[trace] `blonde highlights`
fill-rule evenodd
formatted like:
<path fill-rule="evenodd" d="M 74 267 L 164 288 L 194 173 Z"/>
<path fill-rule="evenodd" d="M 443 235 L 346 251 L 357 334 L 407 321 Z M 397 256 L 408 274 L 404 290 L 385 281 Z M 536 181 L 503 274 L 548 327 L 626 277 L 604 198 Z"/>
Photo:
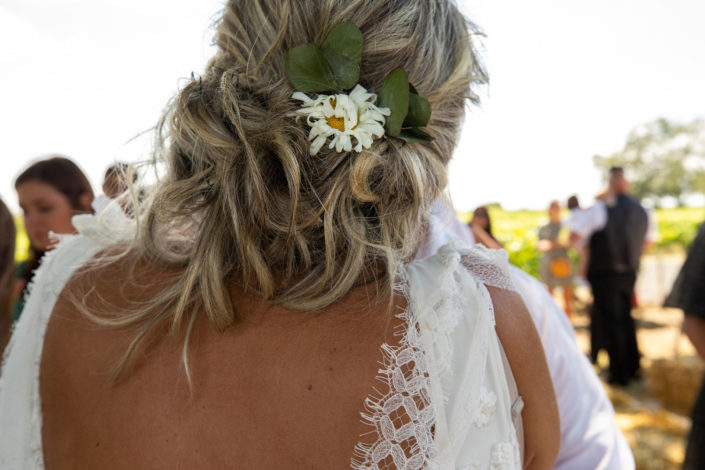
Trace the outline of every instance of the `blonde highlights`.
<path fill-rule="evenodd" d="M 136 207 L 140 230 L 137 240 L 138 251 L 161 266 L 183 270 L 173 283 L 147 302 L 131 305 L 129 312 L 111 316 L 87 312 L 100 324 L 138 327 L 130 352 L 160 323 L 169 324 L 172 333 L 188 331 L 201 311 L 219 331 L 229 327 L 237 318 L 230 299 L 229 286 L 234 283 L 258 297 L 301 311 L 321 310 L 334 303 L 362 281 L 376 278 L 383 294 L 391 291 L 400 263 L 412 259 L 423 236 L 427 209 L 447 185 L 446 167 L 455 146 L 468 99 L 476 100 L 470 85 L 487 81 L 470 41 L 477 29 L 463 18 L 451 0 L 361 0 L 344 2 L 337 0 L 231 0 L 225 7 L 214 38 L 218 49 L 202 76 L 190 81 L 173 100 L 159 124 L 155 160 L 166 165 L 167 175 L 157 184 L 145 207 Z M 292 116 L 298 103 L 290 98 L 294 90 L 284 74 L 284 54 L 295 46 L 309 42 L 320 43 L 335 23 L 352 22 L 362 31 L 365 41 L 359 82 L 370 91 L 378 91 L 387 73 L 402 66 L 413 85 L 431 102 L 432 117 L 425 129 L 434 139 L 430 144 L 408 144 L 393 138 L 377 139 L 370 149 L 357 153 L 337 153 L 324 146 L 316 156 L 310 156 L 307 127 Z"/>

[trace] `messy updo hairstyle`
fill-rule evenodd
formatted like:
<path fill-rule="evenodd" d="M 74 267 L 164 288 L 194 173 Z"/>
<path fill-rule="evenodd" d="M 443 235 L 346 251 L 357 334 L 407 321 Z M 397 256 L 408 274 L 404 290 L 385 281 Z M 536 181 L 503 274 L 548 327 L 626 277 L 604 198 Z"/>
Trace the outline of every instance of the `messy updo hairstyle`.
<path fill-rule="evenodd" d="M 382 294 L 390 294 L 401 262 L 412 259 L 424 235 L 429 206 L 447 185 L 446 167 L 454 149 L 468 101 L 477 99 L 470 85 L 487 82 L 472 43 L 477 31 L 450 0 L 230 0 L 224 7 L 215 38 L 216 52 L 201 77 L 192 78 L 171 102 L 158 128 L 156 158 L 167 169 L 142 214 L 139 240 L 148 256 L 165 266 L 184 269 L 175 285 L 129 316 L 129 322 L 164 317 L 173 325 L 192 325 L 196 314 L 205 313 L 217 329 L 227 328 L 239 316 L 231 304 L 228 287 L 232 282 L 255 296 L 294 309 L 308 311 L 324 309 L 362 282 L 377 280 Z M 425 129 L 433 138 L 432 143 L 409 143 L 383 136 L 362 152 L 337 153 L 325 146 L 314 156 L 309 155 L 308 125 L 292 116 L 300 103 L 290 98 L 295 91 L 285 75 L 285 52 L 305 43 L 321 44 L 333 25 L 350 21 L 360 29 L 364 38 L 359 84 L 376 94 L 388 73 L 401 66 L 411 82 L 432 105 L 431 119 Z"/>

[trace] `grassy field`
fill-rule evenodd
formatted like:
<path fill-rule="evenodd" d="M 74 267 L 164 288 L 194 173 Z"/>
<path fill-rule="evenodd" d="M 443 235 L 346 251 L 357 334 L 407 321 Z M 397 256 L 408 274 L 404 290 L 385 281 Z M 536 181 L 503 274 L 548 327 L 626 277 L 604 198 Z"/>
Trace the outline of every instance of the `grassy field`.
<path fill-rule="evenodd" d="M 678 209 L 672 209 L 660 210 L 656 212 L 659 230 L 659 237 L 658 244 L 654 249 L 664 251 L 681 251 L 688 247 L 696 235 L 698 226 L 705 220 L 705 208 L 680 208 Z"/>
<path fill-rule="evenodd" d="M 16 242 L 15 257 L 16 262 L 25 260 L 28 256 L 29 245 L 29 240 L 25 231 L 22 216 L 15 216 L 14 219 L 17 232 Z"/>
<path fill-rule="evenodd" d="M 489 211 L 494 235 L 505 247 L 512 263 L 535 276 L 538 276 L 540 255 L 535 248 L 538 238 L 538 229 L 548 222 L 548 216 L 546 211 L 506 211 L 496 207 L 490 207 Z M 690 244 L 694 238 L 698 227 L 705 219 L 705 208 L 676 208 L 672 209 L 661 209 L 654 212 L 658 227 L 658 240 L 650 252 L 684 252 Z M 458 213 L 462 220 L 469 221 L 473 213 Z M 562 233 L 561 236 L 567 239 L 568 233 Z M 565 210 L 564 217 L 569 215 Z"/>

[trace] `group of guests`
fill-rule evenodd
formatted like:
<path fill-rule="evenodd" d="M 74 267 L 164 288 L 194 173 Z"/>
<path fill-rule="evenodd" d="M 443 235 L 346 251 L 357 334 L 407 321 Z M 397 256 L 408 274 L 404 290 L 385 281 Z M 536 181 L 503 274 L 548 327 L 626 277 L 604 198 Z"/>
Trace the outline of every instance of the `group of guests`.
<path fill-rule="evenodd" d="M 614 167 L 609 170 L 608 187 L 598 195 L 594 204 L 588 208 L 581 208 L 577 196 L 571 196 L 566 203 L 571 215 L 562 221 L 560 202 L 553 200 L 548 209 L 549 222 L 538 229 L 537 251 L 541 252 L 540 277 L 552 295 L 555 288 L 562 289 L 565 313 L 570 317 L 573 312 L 573 287 L 576 281 L 591 285 L 594 300 L 591 312 L 591 345 L 590 358 L 596 364 L 599 351 L 605 349 L 610 359 L 608 383 L 626 385 L 638 374 L 640 356 L 637 344 L 635 324 L 631 312 L 635 299 L 634 288 L 641 254 L 654 237 L 648 232 L 653 230 L 649 215 L 637 200 L 629 195 L 629 184 L 622 167 Z M 495 238 L 487 209 L 479 206 L 475 211 L 469 225 L 475 239 L 489 248 L 501 248 L 503 244 Z M 573 249 L 578 259 L 577 269 L 569 253 Z M 560 237 L 565 228 L 570 233 L 569 237 Z"/>
<path fill-rule="evenodd" d="M 634 291 L 641 255 L 653 237 L 647 237 L 650 224 L 649 214 L 634 197 L 629 195 L 629 182 L 622 167 L 614 167 L 609 170 L 607 190 L 599 195 L 595 204 L 587 209 L 581 209 L 576 196 L 571 197 L 567 204 L 572 213 L 566 224 L 560 224 L 560 205 L 554 200 L 549 210 L 550 222 L 539 230 L 538 250 L 544 252 L 541 275 L 544 281 L 550 288 L 559 286 L 563 289 L 567 313 L 572 312 L 573 265 L 568 255 L 568 249 L 575 249 L 579 258 L 579 275 L 591 286 L 593 302 L 590 312 L 590 357 L 595 364 L 600 350 L 605 350 L 609 357 L 609 384 L 626 385 L 638 375 L 640 367 L 640 354 L 637 342 L 635 323 L 631 313 L 636 297 Z M 564 225 L 570 230 L 570 236 L 567 242 L 559 241 L 559 234 Z"/>
<path fill-rule="evenodd" d="M 12 325 L 20 318 L 29 285 L 46 252 L 50 251 L 57 242 L 55 235 L 76 233 L 71 217 L 78 214 L 94 213 L 95 195 L 88 177 L 71 159 L 61 156 L 52 156 L 32 163 L 14 179 L 18 202 L 23 214 L 24 228 L 30 243 L 28 257 L 15 265 L 15 249 L 16 229 L 13 218 L 4 202 L 0 199 L 0 291 L 0 352 L 9 340 Z M 113 199 L 126 190 L 125 179 L 129 166 L 124 163 L 115 163 L 106 170 L 102 187 L 104 195 L 98 198 Z"/>
<path fill-rule="evenodd" d="M 640 359 L 635 326 L 631 311 L 637 300 L 634 288 L 641 254 L 655 242 L 657 231 L 652 215 L 641 206 L 637 200 L 628 194 L 629 184 L 621 167 L 610 168 L 608 188 L 597 196 L 594 205 L 581 209 L 577 196 L 570 196 L 565 207 L 571 212 L 566 221 L 561 218 L 561 204 L 552 200 L 548 210 L 549 222 L 539 229 L 537 250 L 542 253 L 540 276 L 552 296 L 555 288 L 563 289 L 565 311 L 570 317 L 573 301 L 572 286 L 578 282 L 591 286 L 594 300 L 591 310 L 591 345 L 590 358 L 595 364 L 599 350 L 606 349 L 610 364 L 608 381 L 613 384 L 625 385 L 639 375 Z M 705 222 L 700 227 L 690 248 L 685 262 L 664 305 L 684 311 L 683 331 L 691 341 L 701 359 L 705 360 L 705 251 Z M 705 383 L 704 381 L 692 410 L 692 427 L 689 435 L 683 468 L 687 470 L 705 468 Z M 474 241 L 494 249 L 503 248 L 502 244 L 494 235 L 488 209 L 483 205 L 475 210 L 468 226 Z M 577 255 L 577 269 L 568 251 L 573 249 Z M 561 238 L 561 234 L 565 229 L 570 233 L 567 239 Z"/>
<path fill-rule="evenodd" d="M 543 253 L 541 278 L 550 288 L 560 286 L 569 293 L 573 284 L 571 269 L 555 269 L 557 259 L 572 268 L 567 250 L 575 249 L 579 257 L 579 276 L 587 280 L 593 295 L 593 305 L 591 311 L 591 360 L 595 364 L 599 350 L 605 349 L 609 356 L 609 383 L 624 385 L 639 375 L 640 356 L 631 309 L 638 301 L 634 290 L 641 254 L 655 242 L 657 230 L 653 218 L 628 192 L 629 185 L 622 168 L 616 167 L 609 170 L 609 185 L 607 190 L 598 195 L 596 204 L 587 209 L 581 209 L 575 196 L 567 200 L 571 214 L 567 222 L 561 224 L 559 203 L 553 200 L 549 209 L 550 222 L 539 230 L 539 249 Z M 681 309 L 684 314 L 682 329 L 693 345 L 699 357 L 705 361 L 705 255 L 705 223 L 700 226 L 683 265 L 663 306 Z M 689 434 L 683 466 L 684 470 L 705 469 L 705 382 L 703 382 L 691 413 L 692 426 Z M 570 237 L 567 243 L 558 242 L 558 234 L 564 226 L 570 230 Z M 566 312 L 569 312 L 570 294 L 566 294 Z"/>

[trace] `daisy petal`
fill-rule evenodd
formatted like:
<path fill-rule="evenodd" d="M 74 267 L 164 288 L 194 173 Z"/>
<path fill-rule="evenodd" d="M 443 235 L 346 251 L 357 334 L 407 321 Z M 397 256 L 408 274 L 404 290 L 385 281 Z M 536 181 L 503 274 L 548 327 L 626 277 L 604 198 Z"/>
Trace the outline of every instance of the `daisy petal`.
<path fill-rule="evenodd" d="M 298 92 L 293 93 L 292 98 L 298 100 L 302 101 L 306 104 L 313 102 L 314 101 L 305 94 L 297 91 Z"/>
<path fill-rule="evenodd" d="M 321 148 L 325 143 L 326 142 L 326 138 L 322 136 L 319 136 L 311 143 L 310 152 L 311 155 L 316 155 Z"/>

